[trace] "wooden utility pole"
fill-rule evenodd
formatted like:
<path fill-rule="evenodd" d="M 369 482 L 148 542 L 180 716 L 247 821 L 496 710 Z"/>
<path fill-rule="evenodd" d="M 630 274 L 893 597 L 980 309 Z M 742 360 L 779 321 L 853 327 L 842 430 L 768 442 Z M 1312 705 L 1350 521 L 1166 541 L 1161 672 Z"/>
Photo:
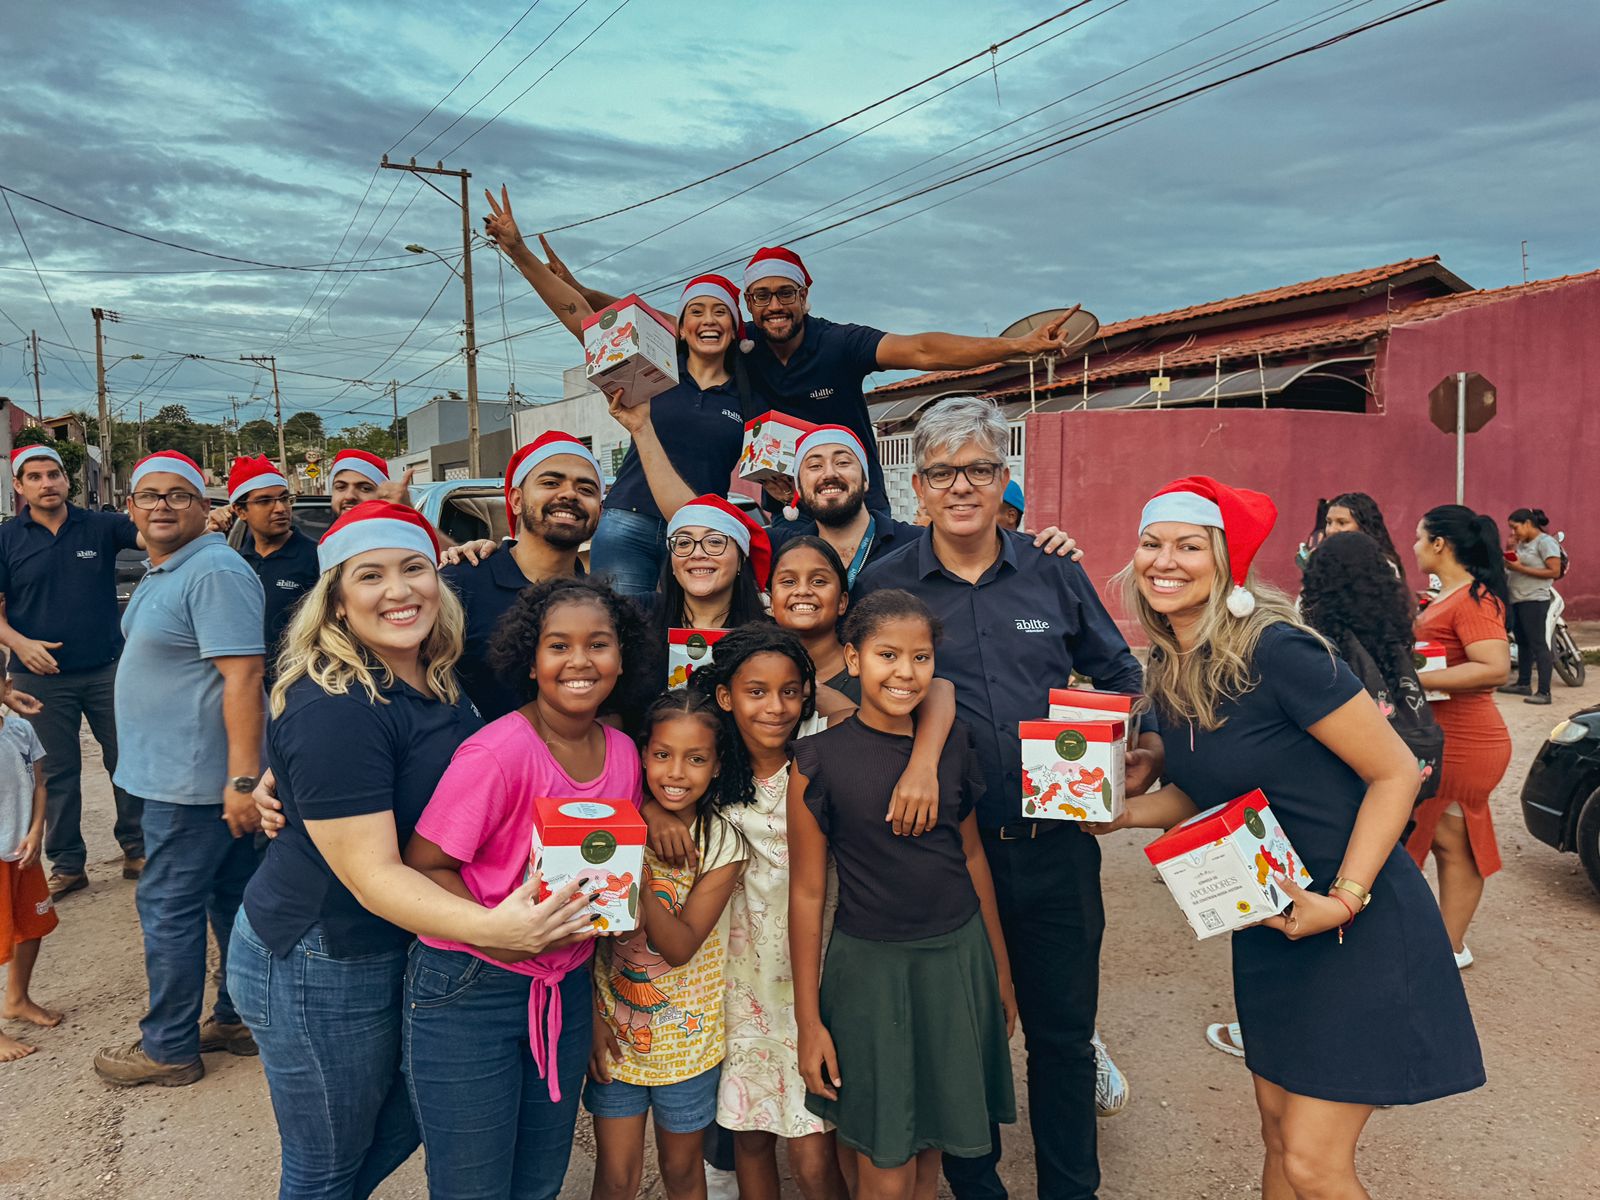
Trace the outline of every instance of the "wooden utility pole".
<path fill-rule="evenodd" d="M 112 443 L 105 371 L 103 321 L 117 322 L 121 319 L 118 313 L 96 307 L 91 309 L 95 327 L 98 409 L 98 430 L 101 455 L 100 476 L 100 500 L 103 506 L 111 502 L 111 480 L 113 472 L 111 456 Z"/>
<path fill-rule="evenodd" d="M 265 363 L 271 369 L 279 458 L 279 470 L 287 481 L 291 479 L 287 464 L 285 437 L 275 355 L 253 355 L 240 357 L 240 361 L 249 361 L 259 365 Z"/>
<path fill-rule="evenodd" d="M 43 430 L 44 420 L 42 409 L 42 393 L 40 379 L 40 372 L 38 346 L 39 340 L 36 330 L 31 332 L 31 339 L 34 384 L 36 399 L 36 414 L 39 427 Z"/>
<path fill-rule="evenodd" d="M 394 456 L 398 457 L 401 452 L 401 448 L 399 428 L 398 397 L 398 380 L 391 380 L 390 385 L 392 408 L 392 429 L 393 451 Z"/>
<path fill-rule="evenodd" d="M 463 251 L 462 270 L 459 275 L 464 285 L 464 316 L 466 375 L 468 414 L 468 475 L 474 479 L 481 476 L 478 396 L 471 242 L 472 233 L 469 200 L 470 172 L 463 170 L 446 170 L 440 161 L 432 168 L 418 166 L 413 158 L 406 164 L 390 163 L 384 154 L 380 166 L 384 169 L 402 170 L 421 175 L 453 176 L 459 178 L 461 189 L 460 205 Z"/>

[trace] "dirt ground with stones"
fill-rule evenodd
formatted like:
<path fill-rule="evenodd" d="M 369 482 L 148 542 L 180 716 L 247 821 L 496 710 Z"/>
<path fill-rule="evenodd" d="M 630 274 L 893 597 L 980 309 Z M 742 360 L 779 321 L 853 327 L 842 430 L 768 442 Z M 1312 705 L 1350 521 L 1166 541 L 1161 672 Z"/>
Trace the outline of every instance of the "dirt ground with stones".
<path fill-rule="evenodd" d="M 1463 1097 L 1376 1113 L 1361 1146 L 1362 1174 L 1375 1197 L 1573 1199 L 1593 1195 L 1600 1172 L 1600 1054 L 1596 1001 L 1600 991 L 1600 904 L 1573 855 L 1558 854 L 1534 841 L 1523 829 L 1517 798 L 1527 767 L 1554 720 L 1583 704 L 1600 702 L 1600 681 L 1578 691 L 1557 685 L 1557 707 L 1543 710 L 1500 697 L 1515 740 L 1515 757 L 1493 802 L 1506 868 L 1490 882 L 1470 942 L 1478 960 L 1465 977 L 1487 1059 L 1489 1086 Z M 0 1196 L 40 1200 L 167 1200 L 192 1197 L 271 1197 L 276 1192 L 277 1136 L 258 1060 L 208 1055 L 206 1079 L 189 1088 L 116 1090 L 99 1084 L 90 1066 L 96 1046 L 133 1038 L 146 995 L 132 885 L 121 880 L 114 860 L 109 793 L 93 744 L 86 740 L 86 829 L 91 851 L 92 886 L 62 902 L 60 929 L 47 940 L 36 979 L 36 996 L 67 1013 L 60 1029 L 23 1032 L 40 1053 L 0 1069 Z M 1140 851 L 1143 837 L 1123 836 L 1106 845 L 1104 884 L 1109 920 L 1103 961 L 1101 1031 L 1132 1083 L 1132 1102 L 1122 1115 L 1099 1123 L 1106 1199 L 1159 1197 L 1226 1200 L 1254 1195 L 1258 1161 L 1256 1120 L 1245 1066 L 1205 1046 L 1203 1025 L 1231 1016 L 1228 950 L 1223 940 L 1196 943 Z M 1034 1194 L 1031 1144 L 1025 1123 L 1007 1131 L 1004 1176 L 1016 1196 Z M 419 1154 L 378 1191 L 385 1200 L 425 1197 L 426 1192 Z M 583 1116 L 563 1200 L 588 1194 L 590 1134 Z M 1026 1048 L 1019 1033 L 1013 1054 L 1021 1080 Z"/>

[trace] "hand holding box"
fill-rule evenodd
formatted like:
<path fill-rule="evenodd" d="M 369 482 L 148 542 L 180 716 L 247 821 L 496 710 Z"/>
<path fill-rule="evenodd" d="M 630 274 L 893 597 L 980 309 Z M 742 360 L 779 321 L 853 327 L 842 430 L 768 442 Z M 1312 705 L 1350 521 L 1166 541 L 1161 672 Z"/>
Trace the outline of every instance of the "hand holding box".
<path fill-rule="evenodd" d="M 1115 819 L 1124 809 L 1125 727 L 1121 721 L 1042 721 L 1020 722 L 1022 777 L 1022 811 L 1024 818 L 1104 822 Z"/>
<path fill-rule="evenodd" d="M 1419 641 L 1415 643 L 1413 661 L 1414 668 L 1419 673 L 1445 670 L 1448 664 L 1444 647 L 1440 643 Z M 1434 690 L 1425 690 L 1424 695 L 1426 700 L 1436 702 L 1450 700 L 1450 693 Z"/>
<path fill-rule="evenodd" d="M 673 387 L 678 383 L 678 361 L 676 331 L 634 294 L 629 296 L 586 318 L 582 323 L 587 379 L 603 390 L 608 387 L 625 389 L 623 403 L 632 407 Z"/>
<path fill-rule="evenodd" d="M 584 893 L 598 893 L 588 906 L 598 933 L 629 932 L 637 927 L 641 888 L 644 882 L 643 850 L 648 828 L 631 801 L 541 797 L 535 800 L 534 822 L 527 877 L 537 870 L 543 873 L 538 899 L 542 900 L 577 878 Z"/>
<path fill-rule="evenodd" d="M 817 427 L 813 424 L 777 411 L 770 411 L 746 423 L 744 439 L 738 470 L 738 477 L 760 483 L 784 477 L 793 478 L 796 466 L 794 461 L 799 442 Z"/>

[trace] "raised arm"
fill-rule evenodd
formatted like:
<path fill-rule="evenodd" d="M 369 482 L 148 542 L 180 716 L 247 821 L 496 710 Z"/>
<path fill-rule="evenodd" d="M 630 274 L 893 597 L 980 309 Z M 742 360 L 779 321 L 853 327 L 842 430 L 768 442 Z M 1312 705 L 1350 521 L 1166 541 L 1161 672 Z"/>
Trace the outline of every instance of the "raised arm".
<path fill-rule="evenodd" d="M 540 233 L 539 241 L 545 253 L 549 269 L 583 296 L 595 312 L 617 302 L 620 298 L 582 284 L 551 246 L 544 235 Z"/>
<path fill-rule="evenodd" d="M 491 210 L 490 214 L 484 217 L 486 236 L 501 249 L 535 290 L 550 310 L 575 337 L 582 341 L 582 321 L 595 311 L 582 294 L 535 255 L 524 240 L 514 218 L 507 188 L 503 185 L 499 203 L 486 188 L 485 195 Z"/>
<path fill-rule="evenodd" d="M 631 407 L 624 403 L 626 390 L 615 386 L 605 390 L 610 414 L 630 435 L 646 477 L 647 484 L 664 520 L 670 520 L 679 509 L 693 500 L 696 494 L 684 481 L 670 460 L 658 437 L 651 418 L 651 404 L 649 399 Z"/>
<path fill-rule="evenodd" d="M 908 335 L 886 334 L 880 342 L 877 353 L 880 369 L 957 370 L 998 363 L 1010 359 L 1042 356 L 1060 352 L 1066 344 L 1066 324 L 1081 306 L 1074 306 L 1071 310 L 1037 330 L 1011 338 L 969 336 L 938 332 L 928 332 Z"/>

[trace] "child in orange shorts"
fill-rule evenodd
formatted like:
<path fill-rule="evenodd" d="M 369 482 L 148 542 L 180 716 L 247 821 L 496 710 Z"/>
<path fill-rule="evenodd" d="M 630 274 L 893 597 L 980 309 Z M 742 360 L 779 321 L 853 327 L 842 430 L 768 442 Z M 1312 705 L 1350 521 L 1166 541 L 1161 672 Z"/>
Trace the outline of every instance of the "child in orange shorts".
<path fill-rule="evenodd" d="M 40 762 L 45 753 L 31 724 L 19 715 L 0 716 L 0 965 L 9 965 L 1 1017 L 48 1028 L 60 1023 L 62 1016 L 33 1002 L 28 991 L 42 938 L 56 927 L 58 921 L 39 859 L 44 826 L 45 788 Z M 0 1032 L 0 1063 L 18 1060 L 34 1053 L 35 1048 Z M 10 700 L 11 680 L 0 675 L 0 705 Z"/>

